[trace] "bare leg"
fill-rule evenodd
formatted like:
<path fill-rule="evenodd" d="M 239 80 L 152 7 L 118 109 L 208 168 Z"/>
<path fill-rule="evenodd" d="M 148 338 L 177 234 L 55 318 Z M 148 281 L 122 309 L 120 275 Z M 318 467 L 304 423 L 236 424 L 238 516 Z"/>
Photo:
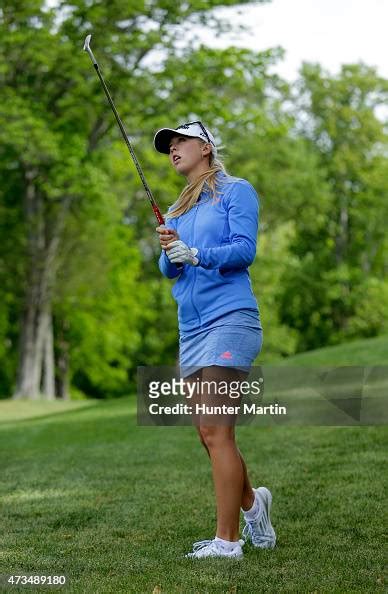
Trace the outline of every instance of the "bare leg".
<path fill-rule="evenodd" d="M 242 463 L 234 439 L 234 427 L 212 426 L 214 427 L 204 427 L 202 434 L 210 454 L 216 499 L 217 515 L 217 536 L 226 540 L 233 541 L 237 541 L 239 537 L 239 519 L 244 477 Z"/>
<path fill-rule="evenodd" d="M 241 460 L 243 471 L 243 488 L 241 504 L 241 508 L 245 511 L 251 508 L 253 504 L 254 500 L 254 495 L 249 479 L 245 462 L 240 450 L 237 450 Z M 208 448 L 201 434 L 201 429 L 197 426 L 196 428 L 201 442 L 207 453 L 210 459 L 210 453 Z"/>
<path fill-rule="evenodd" d="M 252 508 L 254 496 L 250 483 L 245 462 L 235 443 L 234 423 L 228 423 L 227 427 L 217 425 L 204 427 L 200 425 L 200 417 L 195 417 L 193 421 L 201 442 L 211 461 L 217 508 L 217 536 L 226 540 L 234 541 L 238 540 L 240 506 L 245 510 Z M 236 371 L 230 369 L 217 367 L 203 369 L 185 379 L 188 384 L 198 380 L 211 381 L 229 381 L 237 379 Z M 196 403 L 205 402 L 209 399 L 204 395 L 194 393 L 191 403 L 194 407 Z M 239 374 L 238 379 L 243 379 Z"/>
<path fill-rule="evenodd" d="M 243 491 L 242 495 L 241 506 L 244 511 L 249 510 L 252 506 L 254 502 L 254 495 L 249 479 L 246 465 L 242 455 L 240 451 L 238 450 L 240 457 L 243 469 L 244 477 Z"/>
<path fill-rule="evenodd" d="M 239 539 L 239 526 L 240 506 L 247 510 L 252 506 L 254 498 L 252 489 L 249 480 L 245 463 L 236 445 L 235 440 L 234 418 L 225 419 L 213 418 L 213 424 L 209 418 L 200 417 L 207 422 L 201 423 L 197 430 L 211 460 L 217 508 L 217 536 L 226 540 L 235 541 Z M 202 381 L 234 381 L 240 378 L 235 370 L 215 366 L 202 369 Z M 207 394 L 202 394 L 202 403 L 220 404 L 221 403 Z"/>

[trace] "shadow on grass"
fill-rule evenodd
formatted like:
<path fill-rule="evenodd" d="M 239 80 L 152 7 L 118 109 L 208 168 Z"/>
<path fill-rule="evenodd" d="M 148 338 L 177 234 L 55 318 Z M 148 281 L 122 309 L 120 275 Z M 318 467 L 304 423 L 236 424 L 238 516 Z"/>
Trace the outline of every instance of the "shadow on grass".
<path fill-rule="evenodd" d="M 13 409 L 13 416 L 9 419 L 4 420 L 0 418 L 0 431 L 2 426 L 13 425 L 20 423 L 27 423 L 60 417 L 65 418 L 77 414 L 88 414 L 93 409 L 101 409 L 105 407 L 110 408 L 116 404 L 118 407 L 122 407 L 124 401 L 128 402 L 133 410 L 129 414 L 135 414 L 136 410 L 136 396 L 132 397 L 125 397 L 114 399 L 103 400 L 71 401 L 62 401 L 46 402 L 42 400 L 35 401 L 25 400 L 20 400 L 14 401 L 6 400 L 0 401 L 0 416 L 2 411 L 2 402 L 6 402 L 9 410 L 10 404 Z M 56 410 L 43 414 L 34 414 L 34 404 L 37 409 L 58 404 L 62 406 L 68 404 L 70 408 L 63 410 Z M 20 416 L 17 415 L 17 407 L 21 407 L 28 405 L 29 410 L 26 414 L 26 410 L 21 409 Z M 25 414 L 29 416 L 22 416 Z"/>

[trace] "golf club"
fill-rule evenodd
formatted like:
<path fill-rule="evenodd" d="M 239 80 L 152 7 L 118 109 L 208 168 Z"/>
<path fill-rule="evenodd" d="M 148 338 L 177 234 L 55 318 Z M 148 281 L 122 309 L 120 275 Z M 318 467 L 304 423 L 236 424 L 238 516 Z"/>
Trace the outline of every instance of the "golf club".
<path fill-rule="evenodd" d="M 142 170 L 128 136 L 114 104 L 106 84 L 101 74 L 98 64 L 90 47 L 91 34 L 86 36 L 83 48 L 89 55 L 102 85 L 105 93 L 116 119 L 125 142 L 129 150 L 131 156 L 150 202 L 157 220 L 160 225 L 164 225 L 164 219 L 156 202 L 149 187 Z"/>

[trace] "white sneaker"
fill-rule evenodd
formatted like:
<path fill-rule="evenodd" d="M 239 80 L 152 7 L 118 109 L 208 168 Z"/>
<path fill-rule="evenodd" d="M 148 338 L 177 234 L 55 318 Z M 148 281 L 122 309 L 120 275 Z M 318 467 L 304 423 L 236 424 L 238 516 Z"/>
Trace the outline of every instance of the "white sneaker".
<path fill-rule="evenodd" d="M 240 539 L 231 550 L 224 548 L 220 542 L 214 539 L 212 540 L 207 540 L 199 541 L 193 544 L 193 551 L 185 555 L 186 558 L 197 558 L 220 557 L 224 557 L 240 559 L 243 558 L 242 546 L 245 542 Z"/>
<path fill-rule="evenodd" d="M 253 520 L 249 521 L 245 519 L 246 524 L 243 530 L 242 535 L 246 542 L 250 540 L 255 547 L 265 549 L 270 548 L 274 548 L 276 543 L 276 535 L 270 520 L 270 510 L 272 502 L 272 496 L 270 491 L 265 487 L 260 487 L 257 489 L 253 489 L 255 496 L 260 502 L 261 513 Z"/>

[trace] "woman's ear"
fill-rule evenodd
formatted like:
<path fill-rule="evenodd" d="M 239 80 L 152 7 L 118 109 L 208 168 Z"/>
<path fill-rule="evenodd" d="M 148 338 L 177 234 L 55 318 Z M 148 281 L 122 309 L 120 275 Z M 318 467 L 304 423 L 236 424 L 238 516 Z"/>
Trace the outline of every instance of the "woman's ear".
<path fill-rule="evenodd" d="M 202 147 L 202 151 L 203 157 L 207 156 L 211 156 L 210 155 L 212 151 L 211 146 L 209 143 L 204 143 Z"/>

